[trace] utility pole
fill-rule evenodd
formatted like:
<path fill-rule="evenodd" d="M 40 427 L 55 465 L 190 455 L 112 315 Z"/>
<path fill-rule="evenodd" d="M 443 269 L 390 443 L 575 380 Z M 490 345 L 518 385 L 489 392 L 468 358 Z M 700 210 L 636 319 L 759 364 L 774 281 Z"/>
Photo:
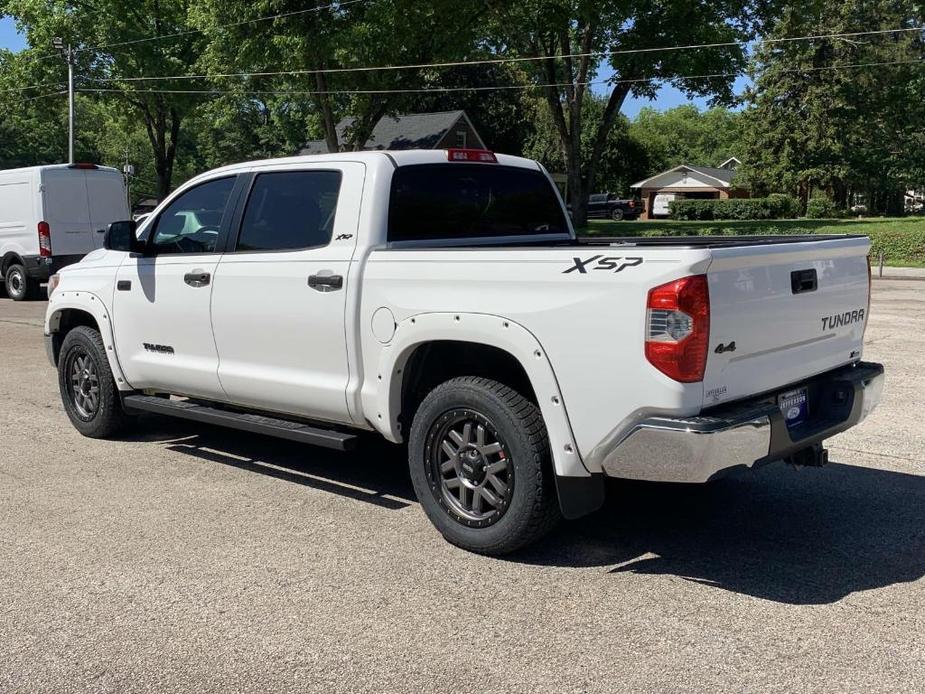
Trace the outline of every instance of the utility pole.
<path fill-rule="evenodd" d="M 62 51 L 66 58 L 68 69 L 68 102 L 69 124 L 68 163 L 73 164 L 75 160 L 74 150 L 75 146 L 75 110 L 74 77 L 75 51 L 69 42 L 66 46 L 61 38 L 57 37 L 53 39 L 53 46 L 58 50 Z"/>
<path fill-rule="evenodd" d="M 132 208 L 131 201 L 131 191 L 130 193 L 131 179 L 135 173 L 135 168 L 129 161 L 129 149 L 124 149 L 124 157 L 123 172 L 125 180 L 127 205 L 130 212 Z"/>

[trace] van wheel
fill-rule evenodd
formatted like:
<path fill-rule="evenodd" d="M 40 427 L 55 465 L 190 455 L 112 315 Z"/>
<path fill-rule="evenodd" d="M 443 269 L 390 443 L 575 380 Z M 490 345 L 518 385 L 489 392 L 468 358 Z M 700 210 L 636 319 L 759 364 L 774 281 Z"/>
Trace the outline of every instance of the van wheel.
<path fill-rule="evenodd" d="M 35 298 L 39 295 L 40 284 L 27 276 L 25 269 L 22 265 L 16 264 L 11 264 L 7 270 L 5 278 L 5 285 L 8 296 L 15 301 L 21 301 Z"/>
<path fill-rule="evenodd" d="M 121 400 L 106 354 L 105 346 L 99 333 L 90 327 L 78 326 L 67 334 L 62 345 L 58 364 L 59 388 L 65 410 L 74 427 L 83 435 L 92 438 L 106 438 L 122 430 L 129 420 L 122 407 Z"/>
<path fill-rule="evenodd" d="M 619 221 L 623 220 L 625 215 L 623 210 L 620 208 L 614 208 L 611 212 L 610 216 L 613 221 Z"/>
<path fill-rule="evenodd" d="M 477 377 L 459 377 L 441 384 L 427 395 L 415 415 L 410 434 L 409 457 L 410 473 L 417 497 L 429 519 L 449 542 L 470 551 L 488 555 L 503 555 L 521 548 L 545 535 L 560 518 L 553 477 L 546 429 L 538 408 L 514 390 L 493 380 Z"/>

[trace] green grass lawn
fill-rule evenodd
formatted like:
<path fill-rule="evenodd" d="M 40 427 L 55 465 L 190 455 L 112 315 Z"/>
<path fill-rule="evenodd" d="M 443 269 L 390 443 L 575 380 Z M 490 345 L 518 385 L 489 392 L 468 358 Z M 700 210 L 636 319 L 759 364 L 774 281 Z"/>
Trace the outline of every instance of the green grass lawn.
<path fill-rule="evenodd" d="M 631 221 L 590 220 L 590 226 L 578 233 L 609 236 L 630 235 L 694 235 L 757 234 L 867 234 L 870 230 L 925 231 L 925 216 L 894 218 L 758 220 L 700 221 L 675 221 L 671 220 Z"/>
<path fill-rule="evenodd" d="M 887 265 L 925 267 L 925 216 L 895 218 L 755 220 L 701 221 L 676 221 L 672 220 L 630 221 L 591 220 L 588 227 L 578 230 L 579 235 L 598 236 L 648 236 L 794 234 L 861 234 L 869 236 L 873 242 L 872 256 L 875 260 L 882 250 Z"/>

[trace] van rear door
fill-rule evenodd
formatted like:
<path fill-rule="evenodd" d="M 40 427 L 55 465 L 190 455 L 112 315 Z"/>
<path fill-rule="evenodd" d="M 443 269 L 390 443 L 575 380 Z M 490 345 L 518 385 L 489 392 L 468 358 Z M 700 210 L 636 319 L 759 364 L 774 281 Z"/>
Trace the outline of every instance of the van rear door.
<path fill-rule="evenodd" d="M 82 256 L 97 248 L 92 239 L 86 178 L 87 174 L 86 170 L 65 168 L 48 168 L 43 171 L 42 181 L 43 219 L 49 224 L 51 235 L 51 248 L 53 256 Z"/>
<path fill-rule="evenodd" d="M 92 232 L 92 241 L 94 248 L 102 248 L 105 232 L 111 223 L 130 219 L 123 176 L 115 170 L 102 169 L 85 171 L 88 200 L 90 225 Z"/>

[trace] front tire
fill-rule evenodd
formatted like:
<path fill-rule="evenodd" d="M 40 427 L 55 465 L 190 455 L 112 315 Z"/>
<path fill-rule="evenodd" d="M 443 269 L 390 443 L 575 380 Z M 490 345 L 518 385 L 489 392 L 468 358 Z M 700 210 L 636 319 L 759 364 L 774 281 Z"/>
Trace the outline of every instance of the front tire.
<path fill-rule="evenodd" d="M 63 341 L 58 362 L 59 388 L 65 410 L 74 427 L 83 435 L 92 438 L 108 438 L 124 428 L 129 420 L 123 409 L 118 389 L 107 358 L 105 346 L 99 333 L 90 327 L 78 326 L 69 332 Z"/>
<path fill-rule="evenodd" d="M 547 434 L 541 414 L 536 406 L 514 390 L 496 381 L 478 377 L 459 377 L 441 384 L 427 395 L 415 415 L 410 434 L 409 457 L 410 473 L 417 497 L 429 519 L 449 542 L 469 551 L 489 555 L 503 555 L 517 550 L 535 541 L 552 529 L 560 517 L 554 486 Z"/>
<path fill-rule="evenodd" d="M 4 281 L 8 297 L 15 301 L 22 301 L 35 298 L 39 295 L 40 284 L 35 280 L 28 277 L 24 266 L 14 263 L 8 267 Z"/>

